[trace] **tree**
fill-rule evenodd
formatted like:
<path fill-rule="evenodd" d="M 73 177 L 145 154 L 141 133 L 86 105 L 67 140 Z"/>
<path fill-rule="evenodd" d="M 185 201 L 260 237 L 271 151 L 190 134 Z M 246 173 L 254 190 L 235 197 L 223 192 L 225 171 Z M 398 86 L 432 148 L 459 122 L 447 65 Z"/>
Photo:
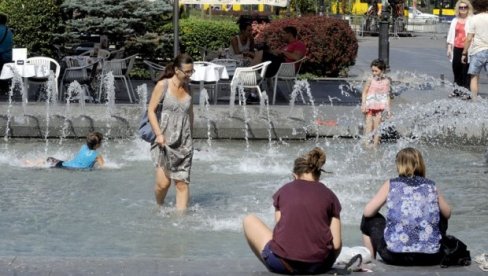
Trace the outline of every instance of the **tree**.
<path fill-rule="evenodd" d="M 66 32 L 63 34 L 67 39 L 74 42 L 83 40 L 92 35 L 105 35 L 109 38 L 110 42 L 120 46 L 145 45 L 150 44 L 154 46 L 160 42 L 157 34 L 162 25 L 171 19 L 172 6 L 168 0 L 65 0 L 61 7 L 64 15 Z M 148 39 L 149 36 L 154 39 Z"/>
<path fill-rule="evenodd" d="M 0 10 L 5 11 L 8 15 L 9 19 L 8 26 L 14 30 L 14 41 L 15 47 L 20 47 L 27 48 L 30 56 L 54 56 L 54 50 L 53 45 L 59 42 L 59 38 L 55 34 L 64 32 L 62 26 L 60 26 L 61 18 L 59 7 L 62 1 L 50 0 L 38 0 L 34 1 L 14 0 L 4 0 L 0 2 Z"/>

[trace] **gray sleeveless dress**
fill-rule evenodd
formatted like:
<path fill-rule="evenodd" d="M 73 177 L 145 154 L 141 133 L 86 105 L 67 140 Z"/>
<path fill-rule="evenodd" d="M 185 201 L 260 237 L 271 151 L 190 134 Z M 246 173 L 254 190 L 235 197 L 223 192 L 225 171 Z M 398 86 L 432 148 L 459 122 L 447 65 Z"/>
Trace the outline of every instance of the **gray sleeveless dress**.
<path fill-rule="evenodd" d="M 164 97 L 163 96 L 161 115 L 159 119 L 161 131 L 165 138 L 166 143 L 164 147 L 155 147 L 151 149 L 151 156 L 155 166 L 163 168 L 167 176 L 171 179 L 183 181 L 190 184 L 190 174 L 193 152 L 193 148 L 189 110 L 192 103 L 191 97 L 188 97 L 180 102 L 171 92 L 170 89 L 166 89 Z"/>

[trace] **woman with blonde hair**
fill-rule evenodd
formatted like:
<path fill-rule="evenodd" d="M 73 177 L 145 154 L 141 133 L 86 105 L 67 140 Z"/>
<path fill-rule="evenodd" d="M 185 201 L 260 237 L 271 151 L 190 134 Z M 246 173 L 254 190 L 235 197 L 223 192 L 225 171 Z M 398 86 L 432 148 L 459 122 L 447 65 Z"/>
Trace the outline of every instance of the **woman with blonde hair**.
<path fill-rule="evenodd" d="M 306 154 L 295 159 L 293 171 L 294 180 L 281 187 L 273 196 L 275 211 L 275 220 L 276 224 L 273 231 L 254 215 L 249 215 L 244 218 L 243 225 L 245 236 L 251 248 L 256 255 L 271 272 L 285 274 L 317 274 L 326 272 L 331 268 L 340 252 L 342 244 L 341 239 L 341 227 L 340 216 L 341 206 L 337 197 L 329 188 L 319 181 L 323 166 L 326 160 L 325 152 L 320 148 L 316 147 Z"/>
<path fill-rule="evenodd" d="M 443 254 L 440 248 L 441 239 L 446 233 L 448 220 L 451 214 L 450 207 L 432 180 L 425 178 L 426 169 L 422 154 L 414 148 L 404 148 L 397 153 L 396 162 L 398 177 L 386 181 L 364 209 L 363 218 L 361 223 L 364 245 L 370 250 L 373 257 L 378 253 L 384 262 L 392 265 L 415 266 L 440 264 Z M 385 203 L 387 207 L 386 218 L 378 212 Z"/>
<path fill-rule="evenodd" d="M 468 73 L 469 63 L 463 64 L 461 60 L 464 46 L 467 34 L 466 30 L 466 26 L 468 22 L 468 18 L 473 15 L 473 6 L 469 0 L 459 0 L 455 6 L 455 17 L 451 22 L 447 37 L 447 56 L 452 63 L 452 67 L 454 78 L 454 83 L 459 87 L 463 87 L 469 90 L 470 84 Z M 463 95 L 456 87 L 448 97 L 455 97 Z"/>

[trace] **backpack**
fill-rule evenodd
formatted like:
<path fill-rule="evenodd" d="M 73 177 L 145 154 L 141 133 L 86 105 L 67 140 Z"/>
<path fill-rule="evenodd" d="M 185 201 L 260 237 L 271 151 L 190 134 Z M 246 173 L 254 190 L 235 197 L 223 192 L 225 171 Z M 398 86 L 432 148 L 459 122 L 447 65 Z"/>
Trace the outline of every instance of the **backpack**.
<path fill-rule="evenodd" d="M 147 109 L 143 114 L 139 124 L 138 132 L 141 139 L 149 143 L 153 144 L 156 138 L 156 134 L 153 131 L 148 118 L 147 113 Z M 159 121 L 161 114 L 163 101 L 168 89 L 168 84 L 166 80 L 164 82 L 165 88 L 162 90 L 164 91 L 156 111 L 156 115 L 158 120 Z"/>
<path fill-rule="evenodd" d="M 443 269 L 449 266 L 469 266 L 471 263 L 470 251 L 468 250 L 466 245 L 462 241 L 451 235 L 447 235 L 442 237 L 441 242 L 441 252 L 443 253 L 443 257 L 441 261 L 440 265 Z"/>

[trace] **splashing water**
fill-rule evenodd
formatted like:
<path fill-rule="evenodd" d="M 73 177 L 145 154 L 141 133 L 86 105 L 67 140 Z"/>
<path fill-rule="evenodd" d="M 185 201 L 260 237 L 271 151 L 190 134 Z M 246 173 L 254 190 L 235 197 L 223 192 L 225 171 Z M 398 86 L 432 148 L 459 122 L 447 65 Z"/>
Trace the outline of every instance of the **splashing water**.
<path fill-rule="evenodd" d="M 209 96 L 207 91 L 204 87 L 200 92 L 200 97 L 199 101 L 201 113 L 204 118 L 206 119 L 207 123 L 207 143 L 209 148 L 211 148 L 212 144 L 211 127 L 211 122 L 210 113 L 211 115 L 209 100 Z"/>
<path fill-rule="evenodd" d="M 143 113 L 146 112 L 147 108 L 148 98 L 148 91 L 147 84 L 142 84 L 137 87 L 136 91 L 140 100 L 141 108 L 143 111 Z"/>
<path fill-rule="evenodd" d="M 49 130 L 51 111 L 51 106 L 55 104 L 57 101 L 58 96 L 57 91 L 55 88 L 56 83 L 54 77 L 53 73 L 52 72 L 49 76 L 48 83 L 46 90 L 46 122 L 46 126 L 44 138 L 45 138 L 45 146 L 44 151 L 47 156 L 47 152 L 48 154 L 49 141 L 48 136 L 49 138 Z"/>

